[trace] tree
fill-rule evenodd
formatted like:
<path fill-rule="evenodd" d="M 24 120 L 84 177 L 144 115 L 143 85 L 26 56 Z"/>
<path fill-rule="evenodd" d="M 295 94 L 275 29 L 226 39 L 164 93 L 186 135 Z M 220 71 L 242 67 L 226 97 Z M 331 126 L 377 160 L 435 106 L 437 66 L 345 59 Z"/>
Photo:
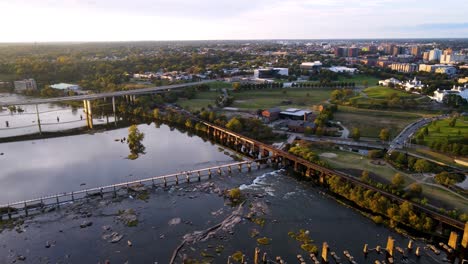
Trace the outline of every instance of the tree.
<path fill-rule="evenodd" d="M 404 177 L 399 173 L 397 173 L 393 176 L 392 181 L 392 185 L 397 188 L 398 188 L 398 189 L 402 187 L 405 182 Z"/>
<path fill-rule="evenodd" d="M 409 187 L 409 189 L 411 193 L 412 194 L 416 196 L 419 196 L 422 192 L 422 188 L 421 184 L 416 183 L 412 183 Z"/>
<path fill-rule="evenodd" d="M 427 161 L 423 159 L 418 159 L 415 163 L 413 167 L 415 171 L 422 173 L 424 172 L 428 172 L 432 169 L 432 165 Z"/>
<path fill-rule="evenodd" d="M 361 135 L 360 134 L 360 130 L 358 128 L 354 128 L 352 129 L 352 133 L 351 137 L 355 140 L 357 141 L 359 140 Z"/>
<path fill-rule="evenodd" d="M 363 170 L 361 175 L 360 180 L 364 182 L 369 182 L 370 178 L 369 176 L 369 172 L 365 170 Z"/>
<path fill-rule="evenodd" d="M 381 129 L 381 130 L 379 134 L 379 138 L 383 141 L 388 141 L 389 139 L 389 130 L 385 128 Z"/>
<path fill-rule="evenodd" d="M 451 127 L 455 127 L 456 125 L 457 118 L 456 117 L 452 117 L 454 118 L 450 118 L 452 119 L 450 120 L 448 125 Z"/>
<path fill-rule="evenodd" d="M 238 82 L 234 82 L 232 85 L 233 91 L 236 92 L 240 90 L 241 86 L 242 85 Z"/>
<path fill-rule="evenodd" d="M 129 132 L 127 140 L 128 145 L 130 150 L 130 155 L 127 157 L 132 160 L 138 158 L 139 154 L 144 154 L 145 148 L 143 144 L 142 145 L 142 141 L 144 138 L 144 133 L 140 132 L 137 126 L 135 125 L 131 125 L 128 130 Z"/>
<path fill-rule="evenodd" d="M 233 131 L 234 132 L 241 132 L 242 130 L 242 124 L 238 118 L 234 117 L 229 120 L 230 121 L 226 124 L 226 128 Z"/>

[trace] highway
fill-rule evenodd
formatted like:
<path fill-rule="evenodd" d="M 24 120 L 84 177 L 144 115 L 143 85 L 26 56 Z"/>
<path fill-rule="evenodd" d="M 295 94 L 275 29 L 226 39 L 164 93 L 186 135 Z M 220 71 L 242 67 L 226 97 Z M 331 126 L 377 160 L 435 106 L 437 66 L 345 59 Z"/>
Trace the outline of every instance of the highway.
<path fill-rule="evenodd" d="M 402 130 L 398 136 L 394 138 L 390 145 L 389 149 L 386 153 L 390 154 L 396 149 L 402 149 L 408 141 L 414 134 L 415 133 L 424 126 L 432 122 L 432 121 L 442 119 L 447 117 L 447 115 L 442 115 L 437 117 L 429 118 L 424 118 L 417 121 L 409 125 Z"/>
<path fill-rule="evenodd" d="M 164 92 L 169 90 L 200 85 L 210 83 L 217 80 L 207 80 L 205 81 L 189 83 L 169 85 L 139 89 L 120 91 L 102 93 L 94 94 L 81 95 L 61 97 L 49 98 L 33 98 L 19 101 L 5 102 L 0 102 L 0 107 L 12 106 L 17 105 L 29 105 L 50 103 L 54 103 L 66 101 L 92 100 L 111 97 L 117 96 L 134 95 L 143 94 Z"/>

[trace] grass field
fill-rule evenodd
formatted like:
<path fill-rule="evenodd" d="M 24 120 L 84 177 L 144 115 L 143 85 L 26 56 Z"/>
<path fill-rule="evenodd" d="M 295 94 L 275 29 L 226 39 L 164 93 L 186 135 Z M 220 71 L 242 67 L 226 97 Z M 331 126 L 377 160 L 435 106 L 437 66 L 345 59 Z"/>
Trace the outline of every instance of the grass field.
<path fill-rule="evenodd" d="M 424 144 L 429 146 L 433 141 L 458 140 L 463 139 L 464 136 L 468 135 L 468 116 L 462 116 L 458 118 L 454 127 L 449 126 L 450 119 L 439 120 L 434 123 L 428 125 L 429 134 L 424 136 Z"/>
<path fill-rule="evenodd" d="M 385 128 L 389 129 L 391 137 L 395 137 L 404 127 L 421 117 L 420 114 L 392 111 L 386 111 L 354 108 L 345 106 L 339 106 L 334 119 L 340 122 L 349 129 L 355 127 L 360 130 L 361 136 L 368 137 L 377 138 L 381 129 Z"/>
<path fill-rule="evenodd" d="M 0 73 L 0 81 L 9 81 L 11 82 L 15 80 L 15 75 L 11 74 L 6 74 Z"/>
<path fill-rule="evenodd" d="M 404 92 L 400 90 L 390 88 L 381 86 L 373 86 L 375 87 L 370 87 L 363 90 L 363 91 L 369 98 L 376 99 L 386 99 L 392 95 L 392 94 L 396 94 L 401 97 L 415 97 L 414 95 Z"/>
<path fill-rule="evenodd" d="M 215 99 L 220 95 L 219 92 L 215 91 L 204 91 L 202 92 L 198 92 L 195 97 L 194 99 L 179 99 L 177 102 L 180 106 L 187 110 L 192 111 L 200 110 L 201 108 L 205 108 L 209 105 L 215 106 Z"/>
<path fill-rule="evenodd" d="M 230 88 L 232 88 L 232 84 L 230 83 L 229 83 L 222 81 L 214 81 L 216 82 L 209 83 L 210 88 L 213 89 Z"/>
<path fill-rule="evenodd" d="M 405 184 L 410 184 L 414 182 L 412 179 L 405 174 L 398 171 L 392 167 L 388 165 L 378 165 L 371 163 L 371 160 L 359 154 L 345 151 L 333 150 L 313 150 L 320 154 L 325 152 L 337 154 L 337 157 L 331 158 L 321 157 L 321 159 L 325 160 L 335 169 L 347 169 L 366 170 L 378 176 L 382 182 L 389 183 L 393 177 L 396 173 L 400 173 L 405 179 Z M 359 177 L 361 175 L 355 175 Z"/>
<path fill-rule="evenodd" d="M 410 176 L 395 169 L 387 164 L 386 166 L 372 164 L 369 159 L 358 154 L 354 153 L 330 149 L 320 149 L 322 150 L 313 149 L 317 153 L 336 153 L 338 157 L 332 158 L 321 157 L 322 160 L 326 160 L 334 169 L 341 170 L 351 169 L 358 170 L 366 170 L 373 174 L 378 176 L 383 182 L 390 182 L 395 173 L 399 173 L 404 176 L 406 186 L 416 182 Z M 423 190 L 423 196 L 428 198 L 428 199 L 432 205 L 453 209 L 457 208 L 463 212 L 468 213 L 468 201 L 465 200 L 441 188 L 422 184 Z"/>
<path fill-rule="evenodd" d="M 295 88 L 293 89 L 271 89 L 259 90 L 245 91 L 234 93 L 235 101 L 232 107 L 234 107 L 251 110 L 261 109 L 265 109 L 278 106 L 282 108 L 296 107 L 299 108 L 308 108 L 313 105 L 321 103 L 330 98 L 331 89 L 321 88 Z M 292 104 L 285 105 L 281 102 L 290 100 Z"/>
<path fill-rule="evenodd" d="M 353 82 L 357 85 L 355 86 L 362 86 L 365 80 L 366 81 L 367 81 L 368 86 L 373 86 L 378 84 L 379 78 L 372 76 L 361 74 L 357 74 L 349 78 L 344 77 L 340 76 L 338 80 L 338 81 L 343 82 Z"/>

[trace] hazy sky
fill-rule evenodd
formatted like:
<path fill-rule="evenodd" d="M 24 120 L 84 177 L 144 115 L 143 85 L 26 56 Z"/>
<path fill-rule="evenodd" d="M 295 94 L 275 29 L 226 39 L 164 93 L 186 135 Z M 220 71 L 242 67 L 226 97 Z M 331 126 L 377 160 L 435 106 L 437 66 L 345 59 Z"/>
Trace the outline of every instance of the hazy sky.
<path fill-rule="evenodd" d="M 305 39 L 328 38 L 379 38 L 432 37 L 468 37 L 468 0 L 289 0 L 0 0 L 0 42 L 33 41 L 112 41 L 139 40 L 182 40 L 205 39 L 279 39 L 298 38 Z"/>

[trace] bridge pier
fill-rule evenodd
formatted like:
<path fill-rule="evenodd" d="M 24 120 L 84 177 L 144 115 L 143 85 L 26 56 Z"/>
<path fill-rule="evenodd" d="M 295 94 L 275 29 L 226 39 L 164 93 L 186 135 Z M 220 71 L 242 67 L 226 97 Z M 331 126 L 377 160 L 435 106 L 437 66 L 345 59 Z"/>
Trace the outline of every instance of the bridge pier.
<path fill-rule="evenodd" d="M 38 105 L 36 104 L 35 106 L 36 110 L 37 122 L 39 130 L 39 134 L 42 135 L 41 123 L 39 115 Z"/>
<path fill-rule="evenodd" d="M 116 110 L 115 98 L 113 95 L 112 100 L 112 105 L 114 120 L 114 125 L 117 126 L 117 123 Z"/>
<path fill-rule="evenodd" d="M 84 112 L 86 116 L 86 120 L 88 128 L 93 129 L 93 125 L 92 110 L 91 101 L 89 100 L 83 100 L 84 106 Z"/>

